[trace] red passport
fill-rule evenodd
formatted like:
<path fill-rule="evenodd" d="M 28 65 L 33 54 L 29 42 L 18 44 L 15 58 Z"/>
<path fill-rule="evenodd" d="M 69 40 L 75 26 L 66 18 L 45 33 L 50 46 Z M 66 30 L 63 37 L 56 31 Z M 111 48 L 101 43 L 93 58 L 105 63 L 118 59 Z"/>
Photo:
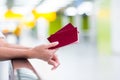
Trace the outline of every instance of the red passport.
<path fill-rule="evenodd" d="M 70 44 L 78 41 L 78 32 L 76 27 L 75 27 L 70 23 L 69 23 L 55 33 L 50 36 L 47 38 L 50 42 L 54 42 L 58 41 L 60 43 L 56 46 L 51 48 L 52 49 L 62 47 Z"/>

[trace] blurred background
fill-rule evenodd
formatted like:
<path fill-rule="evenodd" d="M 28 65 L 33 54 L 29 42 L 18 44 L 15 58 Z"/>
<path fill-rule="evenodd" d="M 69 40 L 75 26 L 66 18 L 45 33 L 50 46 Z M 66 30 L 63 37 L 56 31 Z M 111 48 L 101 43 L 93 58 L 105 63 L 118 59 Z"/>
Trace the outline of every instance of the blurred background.
<path fill-rule="evenodd" d="M 72 23 L 74 26 L 78 28 L 79 34 L 79 42 L 76 44 L 74 44 L 60 48 L 56 54 L 57 54 L 60 60 L 61 65 L 55 70 L 51 72 L 51 66 L 40 60 L 35 59 L 31 59 L 30 61 L 33 65 L 42 79 L 43 80 L 120 80 L 120 42 L 120 19 L 120 13 L 119 6 L 120 0 L 0 0 L 0 31 L 2 31 L 6 37 L 6 39 L 9 43 L 18 44 L 26 46 L 33 47 L 37 45 L 45 43 L 50 43 L 47 41 L 47 37 L 54 33 L 68 23 Z M 20 79 L 20 75 L 17 80 L 38 80 L 36 79 Z M 25 75 L 25 70 L 21 70 L 22 75 Z M 30 78 L 31 74 L 30 76 L 26 76 Z"/>

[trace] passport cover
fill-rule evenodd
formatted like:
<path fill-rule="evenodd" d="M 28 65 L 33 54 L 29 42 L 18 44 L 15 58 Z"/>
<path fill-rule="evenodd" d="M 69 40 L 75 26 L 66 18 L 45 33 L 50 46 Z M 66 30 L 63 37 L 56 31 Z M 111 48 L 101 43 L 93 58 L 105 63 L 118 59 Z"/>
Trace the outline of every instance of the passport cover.
<path fill-rule="evenodd" d="M 50 42 L 54 42 L 58 41 L 60 43 L 56 46 L 49 49 L 52 49 L 62 47 L 75 42 L 78 41 L 78 32 L 76 27 L 75 27 L 70 23 L 69 23 L 55 33 L 50 36 L 47 38 L 49 41 Z"/>

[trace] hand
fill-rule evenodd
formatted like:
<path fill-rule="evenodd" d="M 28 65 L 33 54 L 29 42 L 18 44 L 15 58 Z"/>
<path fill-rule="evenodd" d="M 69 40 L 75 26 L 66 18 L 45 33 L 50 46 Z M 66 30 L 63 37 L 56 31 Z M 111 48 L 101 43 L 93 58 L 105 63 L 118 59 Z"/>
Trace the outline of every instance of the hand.
<path fill-rule="evenodd" d="M 52 42 L 54 43 L 50 43 L 46 45 L 41 45 L 31 49 L 31 50 L 30 58 L 36 58 L 41 59 L 48 62 L 49 61 L 53 58 L 54 58 L 54 53 L 58 50 L 56 49 L 51 49 L 49 48 L 54 47 L 59 44 L 57 43 L 59 42 Z"/>
<path fill-rule="evenodd" d="M 52 70 L 56 69 L 60 64 L 59 60 L 58 59 L 56 54 L 54 54 L 52 58 L 48 61 L 48 64 L 53 65 L 53 66 Z"/>

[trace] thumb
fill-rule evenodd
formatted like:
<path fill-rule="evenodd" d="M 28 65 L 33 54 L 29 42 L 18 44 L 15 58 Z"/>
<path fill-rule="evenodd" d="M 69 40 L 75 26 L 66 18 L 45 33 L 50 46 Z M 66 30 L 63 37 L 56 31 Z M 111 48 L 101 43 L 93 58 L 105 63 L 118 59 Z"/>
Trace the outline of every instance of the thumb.
<path fill-rule="evenodd" d="M 49 44 L 48 44 L 47 48 L 49 48 L 57 46 L 59 44 L 58 40 L 57 42 L 53 42 Z"/>

